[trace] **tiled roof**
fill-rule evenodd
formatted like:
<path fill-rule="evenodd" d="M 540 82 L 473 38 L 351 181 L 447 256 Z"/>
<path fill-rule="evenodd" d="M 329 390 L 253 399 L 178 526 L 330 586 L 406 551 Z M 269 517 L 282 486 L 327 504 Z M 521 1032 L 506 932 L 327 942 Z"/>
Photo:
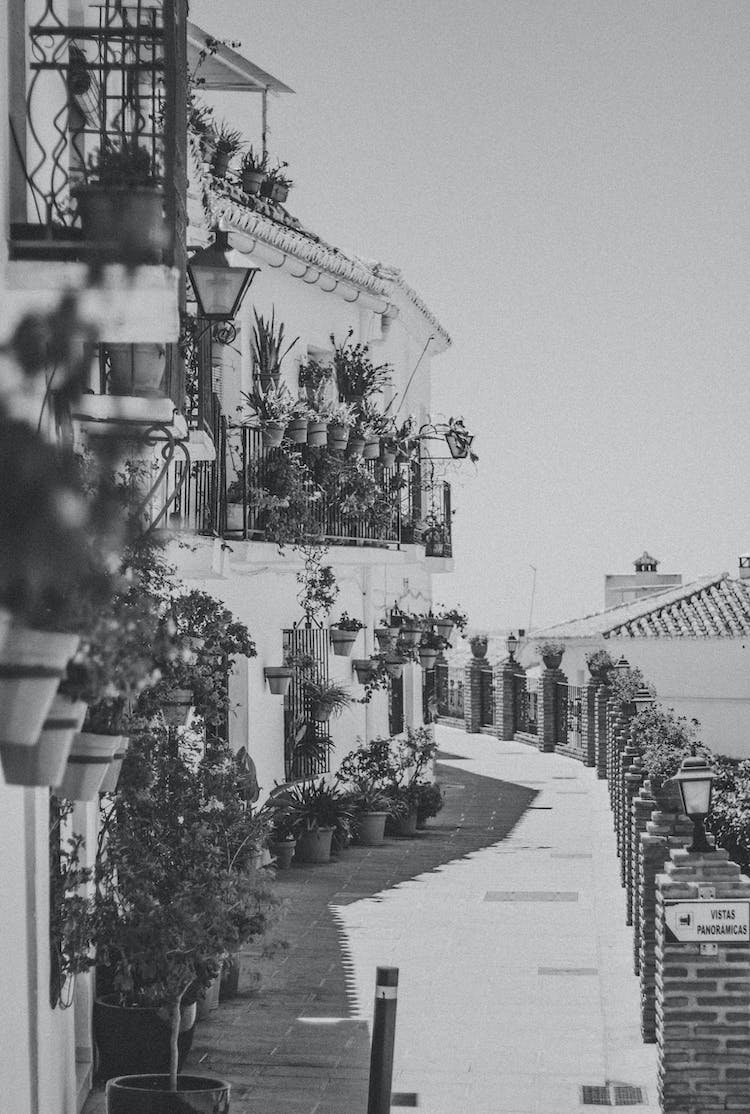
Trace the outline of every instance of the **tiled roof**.
<path fill-rule="evenodd" d="M 701 578 L 686 585 L 671 587 L 643 598 L 581 618 L 533 632 L 534 638 L 630 637 L 635 638 L 683 637 L 687 638 L 750 637 L 750 581 L 730 577 L 727 572 L 717 576 Z"/>

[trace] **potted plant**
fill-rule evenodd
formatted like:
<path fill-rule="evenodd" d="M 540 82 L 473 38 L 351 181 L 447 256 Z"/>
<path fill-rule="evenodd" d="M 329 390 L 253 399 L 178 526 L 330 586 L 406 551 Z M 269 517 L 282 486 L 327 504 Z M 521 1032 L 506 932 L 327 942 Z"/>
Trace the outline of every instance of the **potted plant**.
<path fill-rule="evenodd" d="M 250 196 L 256 196 L 260 193 L 260 189 L 266 175 L 268 159 L 266 152 L 256 152 L 251 144 L 248 149 L 243 155 L 240 166 L 240 178 L 243 191 Z"/>
<path fill-rule="evenodd" d="M 294 410 L 295 402 L 285 384 L 278 386 L 273 382 L 265 390 L 258 385 L 250 392 L 242 392 L 242 397 L 246 406 L 250 408 L 262 432 L 264 447 L 280 447 L 288 423 Z"/>
<path fill-rule="evenodd" d="M 288 162 L 279 162 L 274 168 L 268 171 L 260 191 L 261 195 L 276 203 L 284 203 L 287 199 L 289 191 L 293 184 L 292 179 L 284 172 L 288 166 Z"/>
<path fill-rule="evenodd" d="M 386 626 L 375 627 L 374 632 L 375 638 L 381 651 L 387 651 L 394 648 L 396 635 L 394 630 L 390 627 Z"/>
<path fill-rule="evenodd" d="M 434 623 L 435 628 L 438 634 L 448 643 L 452 635 L 454 627 L 462 633 L 468 622 L 468 618 L 466 614 L 455 608 L 451 609 L 441 609 L 435 618 Z"/>
<path fill-rule="evenodd" d="M 309 406 L 309 414 L 307 444 L 309 448 L 325 448 L 328 443 L 328 417 L 331 406 L 325 396 L 325 385 L 321 384 L 313 393 L 308 392 Z"/>
<path fill-rule="evenodd" d="M 419 645 L 419 658 L 421 667 L 425 671 L 433 670 L 438 656 L 444 648 L 444 641 L 439 635 L 429 631 L 425 631 L 422 635 L 421 641 Z"/>
<path fill-rule="evenodd" d="M 382 769 L 378 769 L 369 748 L 361 746 L 345 756 L 336 775 L 353 815 L 354 830 L 359 843 L 368 846 L 382 845 L 386 821 L 394 812 L 393 798 L 384 787 L 384 774 Z"/>
<path fill-rule="evenodd" d="M 586 654 L 586 662 L 590 673 L 592 677 L 605 683 L 615 664 L 613 659 L 609 653 L 603 649 L 597 649 Z"/>
<path fill-rule="evenodd" d="M 85 181 L 72 189 L 85 241 L 95 243 L 99 251 L 130 262 L 159 262 L 169 238 L 163 210 L 163 195 L 151 153 L 134 138 L 123 137 L 119 143 L 108 141 L 90 158 Z"/>
<path fill-rule="evenodd" d="M 340 716 L 345 709 L 351 705 L 352 697 L 349 689 L 335 681 L 314 675 L 304 679 L 303 684 L 304 692 L 310 706 L 310 717 L 319 722 L 327 722 L 332 715 Z"/>
<path fill-rule="evenodd" d="M 327 385 L 333 377 L 333 367 L 324 364 L 312 357 L 309 358 L 300 364 L 298 375 L 299 389 L 305 388 L 308 401 L 313 401 L 320 396 L 321 387 L 324 393 Z"/>
<path fill-rule="evenodd" d="M 281 799 L 287 812 L 289 829 L 297 838 L 296 856 L 302 863 L 323 863 L 329 860 L 332 840 L 335 831 L 349 833 L 351 825 L 351 811 L 337 787 L 329 786 L 322 782 L 304 781 L 298 784 L 283 789 L 273 794 L 275 800 Z"/>
<path fill-rule="evenodd" d="M 473 463 L 479 459 L 470 448 L 474 439 L 466 427 L 462 418 L 456 419 L 450 417 L 445 435 L 445 439 L 452 458 L 459 459 L 470 458 Z"/>
<path fill-rule="evenodd" d="M 478 659 L 485 659 L 488 647 L 488 639 L 486 634 L 478 634 L 473 636 L 469 640 L 470 648 L 473 656 Z"/>
<path fill-rule="evenodd" d="M 222 956 L 234 950 L 242 941 L 264 933 L 268 915 L 267 884 L 254 873 L 228 867 L 224 832 L 215 819 L 219 812 L 205 796 L 203 780 L 196 775 L 199 755 L 196 743 L 187 737 L 178 740 L 154 721 L 134 736 L 124 767 L 120 787 L 107 819 L 97 861 L 96 934 L 97 959 L 109 976 L 113 994 L 96 1001 L 94 1019 L 101 1077 L 108 1078 L 108 1109 L 135 1111 L 154 1108 L 140 1105 L 139 1092 L 173 1094 L 206 1088 L 217 1090 L 226 1105 L 229 1085 L 178 1077 L 178 1064 L 189 1048 L 192 1008 L 184 1008 L 218 973 Z M 177 1103 L 161 1099 L 161 1109 L 182 1109 Z"/>
<path fill-rule="evenodd" d="M 537 644 L 536 649 L 544 664 L 547 669 L 554 670 L 559 669 L 565 649 L 565 644 L 558 640 L 547 640 Z"/>
<path fill-rule="evenodd" d="M 403 621 L 400 626 L 398 636 L 401 643 L 408 649 L 412 649 L 417 647 L 422 639 L 423 631 L 423 624 L 417 616 L 405 616 Z"/>
<path fill-rule="evenodd" d="M 351 405 L 344 403 L 328 403 L 324 412 L 320 413 L 321 420 L 327 420 L 327 443 L 329 450 L 342 452 L 346 449 L 351 429 L 354 423 L 354 413 Z"/>
<path fill-rule="evenodd" d="M 417 801 L 417 829 L 424 829 L 429 818 L 437 815 L 444 805 L 444 794 L 438 783 L 431 781 L 419 781 L 417 785 L 416 797 Z"/>
<path fill-rule="evenodd" d="M 334 350 L 333 361 L 338 389 L 342 401 L 357 404 L 376 394 L 382 394 L 386 387 L 392 384 L 392 368 L 390 364 L 374 365 L 370 356 L 368 344 L 353 342 L 354 329 L 350 328 L 344 342 L 337 343 L 334 336 L 330 337 Z"/>
<path fill-rule="evenodd" d="M 53 1008 L 70 1006 L 73 1001 L 73 983 L 76 975 L 88 970 L 94 963 L 92 947 L 95 933 L 95 924 L 92 899 L 82 888 L 91 882 L 94 872 L 81 864 L 80 854 L 84 846 L 84 838 L 70 829 L 69 822 L 74 806 L 69 803 L 51 802 L 49 841 L 50 846 L 49 911 L 51 971 L 50 976 L 50 1004 Z"/>
<path fill-rule="evenodd" d="M 214 129 L 213 144 L 213 153 L 211 166 L 213 174 L 218 178 L 224 178 L 227 173 L 231 159 L 241 150 L 244 145 L 241 132 L 230 127 L 223 121 Z"/>
<path fill-rule="evenodd" d="M 264 677 L 268 683 L 271 694 L 284 696 L 289 690 L 294 673 L 293 667 L 285 666 L 274 666 L 270 667 L 264 667 Z"/>
<path fill-rule="evenodd" d="M 364 625 L 357 617 L 349 617 L 348 612 L 344 611 L 338 620 L 329 627 L 329 634 L 334 653 L 338 656 L 350 656 L 359 631 L 363 629 Z"/>
<path fill-rule="evenodd" d="M 303 445 L 307 444 L 310 415 L 310 409 L 305 399 L 299 398 L 294 402 L 286 430 L 286 436 L 293 445 Z"/>
<path fill-rule="evenodd" d="M 259 379 L 261 390 L 265 391 L 272 385 L 278 386 L 280 379 L 282 361 L 298 341 L 298 336 L 284 348 L 284 337 L 285 327 L 282 321 L 277 325 L 275 321 L 275 308 L 272 308 L 271 318 L 267 320 L 254 309 L 254 323 L 252 341 L 253 373 Z"/>
<path fill-rule="evenodd" d="M 109 393 L 114 395 L 157 398 L 164 396 L 164 381 L 166 366 L 166 347 L 158 343 L 141 343 L 127 344 L 104 343 L 103 354 L 109 370 L 107 381 Z"/>

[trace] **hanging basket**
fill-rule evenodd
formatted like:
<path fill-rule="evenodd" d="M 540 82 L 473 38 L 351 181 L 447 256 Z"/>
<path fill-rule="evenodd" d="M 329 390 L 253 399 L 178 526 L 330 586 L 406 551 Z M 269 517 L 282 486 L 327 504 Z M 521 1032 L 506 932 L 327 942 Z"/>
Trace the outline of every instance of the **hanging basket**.
<path fill-rule="evenodd" d="M 165 694 L 161 709 L 163 715 L 168 725 L 174 727 L 183 727 L 187 725 L 191 715 L 194 699 L 192 690 L 174 688 Z"/>
<path fill-rule="evenodd" d="M 293 418 L 286 429 L 286 435 L 291 443 L 301 445 L 307 443 L 308 435 L 308 427 L 309 423 L 307 418 Z"/>
<path fill-rule="evenodd" d="M 13 624 L 9 627 L 4 647 L 0 651 L 0 746 L 6 743 L 30 747 L 38 742 L 43 725 L 52 705 L 59 683 L 68 662 L 77 649 L 78 636 L 30 629 L 22 625 Z"/>
<path fill-rule="evenodd" d="M 283 667 L 264 667 L 264 676 L 269 686 L 271 693 L 275 695 L 286 695 L 290 687 L 293 675 L 293 668 Z"/>
<path fill-rule="evenodd" d="M 352 663 L 358 682 L 363 685 L 369 681 L 375 671 L 375 663 L 369 658 L 365 659 L 354 659 Z"/>
<path fill-rule="evenodd" d="M 75 702 L 58 693 L 54 698 L 52 705 L 41 731 L 37 745 L 32 747 L 8 743 L 0 745 L 0 759 L 6 783 L 25 786 L 54 786 L 62 782 L 75 733 L 81 729 L 88 705 L 83 702 Z"/>
<path fill-rule="evenodd" d="M 328 424 L 324 421 L 308 421 L 307 442 L 308 447 L 326 447 L 328 440 Z"/>
<path fill-rule="evenodd" d="M 123 736 L 79 732 L 75 735 L 63 778 L 59 785 L 54 788 L 55 795 L 68 800 L 85 801 L 92 801 L 96 800 L 109 767 L 116 752 L 123 747 Z"/>
<path fill-rule="evenodd" d="M 358 631 L 346 630 L 333 626 L 329 630 L 330 640 L 335 656 L 349 656 L 352 651 L 358 635 Z"/>
<path fill-rule="evenodd" d="M 279 447 L 282 443 L 286 426 L 282 423 L 269 421 L 264 423 L 262 430 L 262 436 L 263 446 L 267 448 L 272 448 Z"/>
<path fill-rule="evenodd" d="M 102 794 L 112 794 L 116 792 L 123 762 L 126 755 L 129 744 L 129 737 L 121 737 L 121 744 L 115 752 L 104 776 L 99 792 Z"/>

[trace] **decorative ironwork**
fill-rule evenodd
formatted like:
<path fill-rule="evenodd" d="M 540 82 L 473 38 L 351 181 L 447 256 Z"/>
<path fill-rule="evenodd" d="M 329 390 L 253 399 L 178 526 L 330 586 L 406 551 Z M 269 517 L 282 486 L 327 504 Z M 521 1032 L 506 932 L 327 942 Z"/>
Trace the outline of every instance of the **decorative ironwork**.
<path fill-rule="evenodd" d="M 183 0 L 166 0 L 161 4 L 108 0 L 84 10 L 94 14 L 92 22 L 69 23 L 66 0 L 40 0 L 41 16 L 28 27 L 29 59 L 24 81 L 25 99 L 11 93 L 10 116 L 12 157 L 10 169 L 12 238 L 18 248 L 41 254 L 74 254 L 81 241 L 80 219 L 75 200 L 76 188 L 90 181 L 92 158 L 101 151 L 138 153 L 151 184 L 164 188 L 165 181 L 176 182 L 174 150 L 178 50 L 171 35 L 165 54 L 165 23 L 173 30 L 180 23 Z M 166 198 L 168 227 L 176 227 L 176 190 L 170 189 Z M 12 63 L 19 79 L 22 61 Z M 183 159 L 182 182 L 186 178 Z"/>
<path fill-rule="evenodd" d="M 494 695 L 494 681 L 493 672 L 489 669 L 483 669 L 480 673 L 480 726 L 492 726 L 495 720 Z"/>
<path fill-rule="evenodd" d="M 312 777 L 329 772 L 329 737 L 326 724 L 312 719 L 311 712 L 311 702 L 304 685 L 304 670 L 297 668 L 294 673 L 290 687 L 284 699 L 284 750 L 285 776 L 287 780 Z M 285 659 L 304 656 L 309 659 L 320 679 L 328 679 L 328 633 L 326 629 L 313 625 L 290 628 L 283 631 L 283 646 Z"/>
<path fill-rule="evenodd" d="M 139 513 L 150 513 L 149 525 L 144 532 L 144 536 L 151 534 L 165 518 L 180 494 L 190 468 L 190 458 L 188 449 L 184 442 L 176 440 L 168 427 L 156 423 L 145 431 L 142 438 L 142 444 L 148 446 L 161 446 L 162 463 L 148 492 L 141 502 Z M 160 488 L 165 492 L 164 497 L 161 501 L 157 513 L 153 513 L 155 497 Z M 170 471 L 175 463 L 175 457 L 178 449 L 183 454 L 184 460 L 181 468 Z M 169 482 L 174 475 L 174 483 Z"/>
<path fill-rule="evenodd" d="M 388 689 L 388 702 L 389 732 L 390 736 L 398 735 L 404 731 L 404 693 L 403 676 L 397 678 L 391 677 Z"/>
<path fill-rule="evenodd" d="M 577 686 L 571 686 L 564 682 L 557 682 L 555 697 L 555 740 L 557 744 L 578 748 L 582 747 L 582 723 L 583 693 L 581 688 Z"/>
<path fill-rule="evenodd" d="M 452 667 L 443 662 L 437 662 L 435 669 L 435 684 L 437 700 L 437 710 L 439 716 L 458 719 L 464 719 L 464 692 L 463 669 Z"/>
<path fill-rule="evenodd" d="M 514 732 L 536 735 L 538 730 L 538 692 L 536 688 L 527 689 L 527 681 L 524 674 L 516 674 L 513 679 L 514 701 Z"/>

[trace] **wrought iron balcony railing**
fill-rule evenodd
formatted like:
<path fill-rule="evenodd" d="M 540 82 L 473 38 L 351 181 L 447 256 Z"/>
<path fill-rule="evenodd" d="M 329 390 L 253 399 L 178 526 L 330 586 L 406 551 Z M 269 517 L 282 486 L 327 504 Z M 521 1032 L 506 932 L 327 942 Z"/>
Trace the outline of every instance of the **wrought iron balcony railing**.
<path fill-rule="evenodd" d="M 101 257 L 101 243 L 95 244 L 91 220 L 85 220 L 84 194 L 95 183 L 105 187 L 142 186 L 157 196 L 151 207 L 162 216 L 154 258 L 140 261 L 173 263 L 184 210 L 184 138 L 185 97 L 178 94 L 186 81 L 184 51 L 185 0 L 160 0 L 156 2 L 107 0 L 74 8 L 65 0 L 26 0 L 27 27 L 13 27 L 14 14 L 20 21 L 23 4 L 11 5 L 11 37 L 20 48 L 9 51 L 10 181 L 11 254 L 15 258 L 89 258 L 96 249 Z M 116 260 L 118 248 L 127 257 L 128 243 L 114 244 Z"/>

